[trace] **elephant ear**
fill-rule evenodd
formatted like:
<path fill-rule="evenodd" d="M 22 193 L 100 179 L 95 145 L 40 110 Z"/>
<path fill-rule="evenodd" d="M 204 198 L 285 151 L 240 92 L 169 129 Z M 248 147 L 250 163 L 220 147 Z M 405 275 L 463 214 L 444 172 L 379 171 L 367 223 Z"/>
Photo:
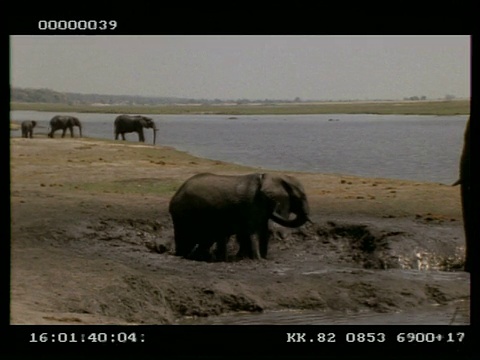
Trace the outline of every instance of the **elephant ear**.
<path fill-rule="evenodd" d="M 303 200 L 305 197 L 305 192 L 301 183 L 295 178 L 291 176 L 287 175 L 282 175 L 284 176 L 281 176 L 283 186 L 288 193 L 291 199 L 298 199 Z"/>
<path fill-rule="evenodd" d="M 264 174 L 262 183 L 260 189 L 263 194 L 272 202 L 274 212 L 282 217 L 282 218 L 287 219 L 289 218 L 290 210 L 290 199 L 289 194 L 284 184 L 284 179 L 281 177 L 268 174 Z"/>

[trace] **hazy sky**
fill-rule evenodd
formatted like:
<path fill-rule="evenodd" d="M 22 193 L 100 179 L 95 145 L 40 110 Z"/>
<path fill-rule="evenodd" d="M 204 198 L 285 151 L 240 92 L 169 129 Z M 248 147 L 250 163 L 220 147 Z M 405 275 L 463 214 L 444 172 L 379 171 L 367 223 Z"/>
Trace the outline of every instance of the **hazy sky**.
<path fill-rule="evenodd" d="M 371 99 L 401 99 L 412 96 L 426 96 L 430 98 L 442 98 L 447 94 L 463 97 L 470 97 L 470 36 L 460 36 L 222 36 L 11 36 L 11 85 L 15 87 L 46 88 L 65 92 L 219 99 L 316 99 L 320 100 Z"/>

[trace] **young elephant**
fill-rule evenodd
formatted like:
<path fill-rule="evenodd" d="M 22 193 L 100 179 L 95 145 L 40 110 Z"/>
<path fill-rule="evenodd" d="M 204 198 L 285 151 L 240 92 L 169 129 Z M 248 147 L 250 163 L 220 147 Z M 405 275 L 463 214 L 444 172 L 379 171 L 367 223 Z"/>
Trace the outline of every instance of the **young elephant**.
<path fill-rule="evenodd" d="M 48 133 L 48 137 L 53 138 L 54 136 L 54 132 L 58 130 L 62 130 L 62 138 L 65 138 L 66 130 L 69 129 L 71 137 L 74 138 L 73 127 L 76 126 L 79 128 L 79 136 L 82 137 L 82 126 L 78 118 L 71 116 L 55 115 L 50 121 L 50 132 Z"/>
<path fill-rule="evenodd" d="M 21 123 L 22 138 L 33 138 L 33 129 L 36 125 L 37 124 L 36 121 L 32 121 L 26 120 Z"/>
<path fill-rule="evenodd" d="M 236 256 L 242 257 L 246 256 L 257 259 L 267 257 L 269 236 L 268 221 L 270 219 L 283 226 L 290 227 L 299 227 L 309 220 L 309 207 L 305 192 L 300 182 L 291 176 L 266 174 L 251 174 L 239 176 L 228 176 L 203 173 L 192 177 L 185 182 L 171 199 L 169 209 L 173 222 L 176 251 L 176 255 L 199 260 L 209 260 L 211 246 L 217 242 L 217 260 L 226 260 L 226 245 L 230 236 L 235 235 L 240 248 Z M 254 240 L 255 234 L 258 239 L 258 244 Z M 293 213 L 293 219 L 289 218 Z"/>

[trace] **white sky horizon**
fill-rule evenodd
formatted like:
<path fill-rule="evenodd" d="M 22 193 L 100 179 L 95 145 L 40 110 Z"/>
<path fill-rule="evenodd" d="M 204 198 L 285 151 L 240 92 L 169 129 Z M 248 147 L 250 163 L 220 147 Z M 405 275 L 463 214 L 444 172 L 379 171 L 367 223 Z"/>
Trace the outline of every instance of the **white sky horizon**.
<path fill-rule="evenodd" d="M 244 99 L 253 100 L 292 100 L 296 98 L 303 100 L 400 100 L 414 96 L 438 99 L 451 95 L 460 98 L 470 98 L 470 35 L 438 36 L 231 36 L 63 36 L 10 36 L 10 86 L 21 88 L 45 88 L 61 92 L 92 94 L 232 100 Z"/>

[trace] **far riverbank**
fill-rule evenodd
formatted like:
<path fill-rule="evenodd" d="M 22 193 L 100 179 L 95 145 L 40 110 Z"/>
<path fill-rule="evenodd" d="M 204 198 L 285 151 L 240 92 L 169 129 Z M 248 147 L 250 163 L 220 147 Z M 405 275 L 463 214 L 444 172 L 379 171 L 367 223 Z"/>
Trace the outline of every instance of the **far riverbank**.
<path fill-rule="evenodd" d="M 385 115 L 389 114 L 410 115 L 468 115 L 470 111 L 470 99 L 460 99 L 459 100 L 405 101 L 363 101 L 341 102 L 304 102 L 300 103 L 236 104 L 229 104 L 223 103 L 218 105 L 206 104 L 197 104 L 141 105 L 76 104 L 36 103 L 23 103 L 11 102 L 11 110 L 18 110 L 66 112 L 141 114 L 199 114 L 232 115 L 267 115 L 322 114 L 380 114 Z"/>

